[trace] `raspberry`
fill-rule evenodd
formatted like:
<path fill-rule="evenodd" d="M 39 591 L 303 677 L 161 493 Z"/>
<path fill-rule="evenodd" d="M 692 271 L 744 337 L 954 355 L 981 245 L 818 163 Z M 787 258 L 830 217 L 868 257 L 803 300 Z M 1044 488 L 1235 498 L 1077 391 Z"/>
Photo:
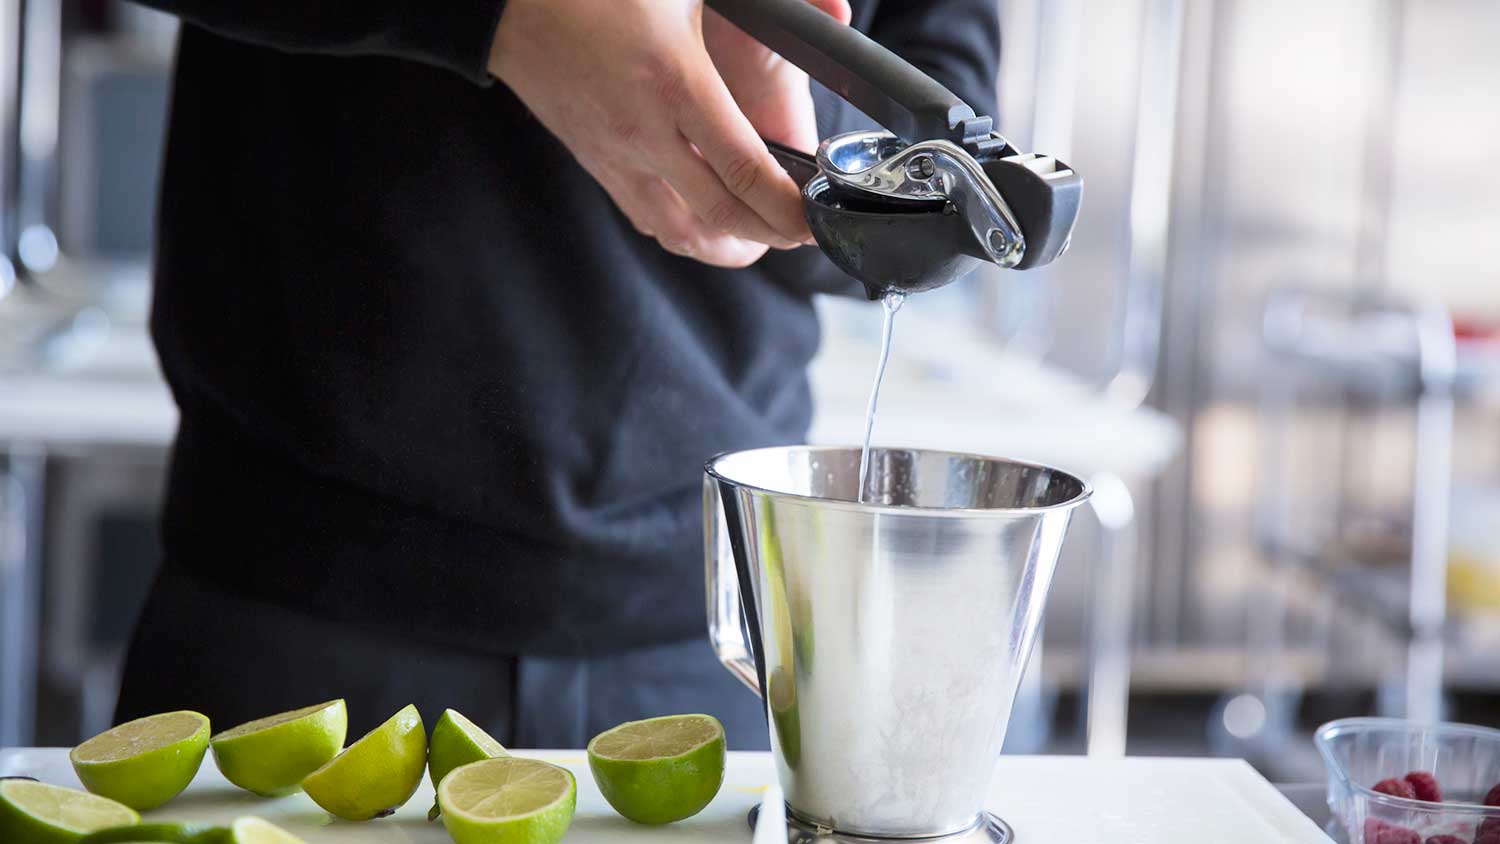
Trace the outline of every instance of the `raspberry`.
<path fill-rule="evenodd" d="M 1488 835 L 1495 835 L 1500 836 L 1500 818 L 1492 818 L 1486 819 L 1480 823 L 1476 831 L 1476 837 Z"/>
<path fill-rule="evenodd" d="M 1500 806 L 1500 784 L 1497 784 L 1488 791 L 1482 803 L 1487 806 Z"/>
<path fill-rule="evenodd" d="M 1475 839 L 1473 844 L 1500 844 L 1500 833 L 1492 833 L 1488 834 L 1482 834 Z"/>
<path fill-rule="evenodd" d="M 1366 844 L 1422 844 L 1422 838 L 1416 831 L 1403 827 L 1392 825 L 1388 825 L 1379 832 L 1372 841 L 1367 840 Z"/>
<path fill-rule="evenodd" d="M 1376 783 L 1373 787 L 1374 791 L 1394 796 L 1411 799 L 1415 799 L 1416 794 L 1411 784 L 1402 779 L 1389 778 Z"/>
<path fill-rule="evenodd" d="M 1424 844 L 1469 844 L 1466 840 L 1457 836 L 1448 834 L 1438 835 L 1427 838 Z"/>
<path fill-rule="evenodd" d="M 1379 819 L 1369 818 L 1364 821 L 1364 829 L 1363 840 L 1364 844 L 1422 844 L 1421 836 L 1414 831 Z"/>
<path fill-rule="evenodd" d="M 1404 779 L 1413 789 L 1416 799 L 1431 802 L 1443 802 L 1441 790 L 1435 777 L 1432 773 L 1424 771 L 1413 771 L 1406 774 Z"/>

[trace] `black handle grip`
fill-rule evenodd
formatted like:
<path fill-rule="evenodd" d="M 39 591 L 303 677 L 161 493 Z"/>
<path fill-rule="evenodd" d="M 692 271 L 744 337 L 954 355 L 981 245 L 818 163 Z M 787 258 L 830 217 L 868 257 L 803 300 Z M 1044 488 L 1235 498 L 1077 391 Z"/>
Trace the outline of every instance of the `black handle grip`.
<path fill-rule="evenodd" d="M 991 119 L 976 117 L 972 108 L 941 84 L 894 53 L 851 27 L 842 25 L 804 0 L 705 0 L 708 6 L 907 142 L 943 138 L 965 145 L 989 136 Z"/>
<path fill-rule="evenodd" d="M 820 171 L 815 157 L 774 141 L 763 139 L 766 146 L 776 160 L 790 176 L 799 188 L 803 187 L 814 177 L 818 175 Z"/>

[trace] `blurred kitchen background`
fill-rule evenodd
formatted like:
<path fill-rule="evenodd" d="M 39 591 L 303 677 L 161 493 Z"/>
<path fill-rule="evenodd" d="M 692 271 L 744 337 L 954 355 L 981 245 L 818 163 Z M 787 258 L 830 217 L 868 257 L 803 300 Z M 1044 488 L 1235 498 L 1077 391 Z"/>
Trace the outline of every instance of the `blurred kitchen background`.
<path fill-rule="evenodd" d="M 1055 153 L 1085 174 L 1088 195 L 1070 255 L 1041 273 L 988 273 L 911 301 L 899 315 L 876 441 L 982 451 L 1057 463 L 1091 477 L 1097 496 L 1068 546 L 1007 748 L 1013 751 L 1243 755 L 1277 780 L 1318 778 L 1307 735 L 1323 719 L 1363 712 L 1500 723 L 1500 275 L 1494 254 L 1500 243 L 1500 3 L 1478 0 L 1006 0 L 1000 126 L 1020 147 Z M 154 522 L 175 415 L 145 333 L 152 220 L 175 21 L 109 0 L 0 0 L 0 745 L 67 745 L 108 726 L 121 652 L 159 556 Z M 828 300 L 826 344 L 813 372 L 818 406 L 814 440 L 855 440 L 878 342 L 878 307 Z"/>

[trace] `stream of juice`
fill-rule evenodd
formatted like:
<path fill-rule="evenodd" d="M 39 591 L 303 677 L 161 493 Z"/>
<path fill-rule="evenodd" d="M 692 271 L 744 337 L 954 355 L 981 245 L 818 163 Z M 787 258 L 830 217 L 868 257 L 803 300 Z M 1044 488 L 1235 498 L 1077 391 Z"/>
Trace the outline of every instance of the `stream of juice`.
<path fill-rule="evenodd" d="M 867 406 L 865 426 L 858 481 L 858 501 L 863 502 L 867 499 L 867 481 L 870 458 L 870 445 L 880 388 L 890 353 L 894 316 L 904 303 L 906 296 L 904 292 L 892 290 L 886 293 L 882 299 L 883 311 L 882 337 L 878 362 Z"/>

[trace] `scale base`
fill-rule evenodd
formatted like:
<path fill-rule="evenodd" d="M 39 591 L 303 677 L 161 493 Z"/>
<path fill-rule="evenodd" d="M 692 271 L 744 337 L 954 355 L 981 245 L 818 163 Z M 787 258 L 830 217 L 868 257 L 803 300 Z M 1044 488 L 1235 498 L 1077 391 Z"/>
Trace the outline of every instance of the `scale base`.
<path fill-rule="evenodd" d="M 942 836 L 889 838 L 850 834 L 819 827 L 801 820 L 788 811 L 787 818 L 788 844 L 1015 844 L 1016 839 L 1013 831 L 1007 823 L 989 812 L 982 813 L 978 823 L 966 830 Z M 751 829 L 755 828 L 760 808 L 756 806 L 750 810 L 748 818 Z"/>

